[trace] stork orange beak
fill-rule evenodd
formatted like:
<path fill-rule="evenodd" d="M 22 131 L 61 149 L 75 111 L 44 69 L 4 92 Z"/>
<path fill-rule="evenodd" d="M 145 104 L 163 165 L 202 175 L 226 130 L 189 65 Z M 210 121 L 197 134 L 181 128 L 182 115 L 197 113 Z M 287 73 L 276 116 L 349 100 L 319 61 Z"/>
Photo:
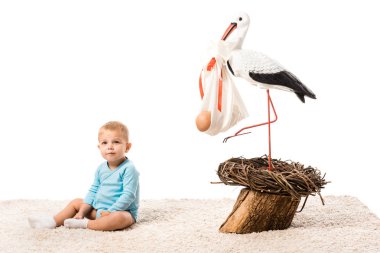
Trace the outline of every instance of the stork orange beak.
<path fill-rule="evenodd" d="M 225 32 L 221 39 L 222 40 L 226 40 L 229 36 L 237 27 L 237 23 L 231 23 L 230 25 Z"/>

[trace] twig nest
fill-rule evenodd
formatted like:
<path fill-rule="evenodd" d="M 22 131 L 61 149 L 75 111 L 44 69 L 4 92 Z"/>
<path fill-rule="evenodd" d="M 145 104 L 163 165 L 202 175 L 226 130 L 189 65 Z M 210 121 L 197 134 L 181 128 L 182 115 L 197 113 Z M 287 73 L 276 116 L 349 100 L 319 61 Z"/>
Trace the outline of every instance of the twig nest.
<path fill-rule="evenodd" d="M 323 204 L 323 200 L 320 194 L 321 189 L 328 183 L 321 174 L 319 170 L 310 166 L 305 168 L 304 165 L 297 162 L 276 160 L 278 159 L 272 159 L 272 170 L 268 171 L 268 160 L 267 156 L 264 156 L 250 159 L 240 157 L 238 158 L 232 158 L 224 162 L 219 165 L 217 173 L 221 181 L 227 185 L 238 185 L 248 187 L 253 190 L 270 193 L 284 195 L 289 195 L 297 199 L 305 196 L 318 194 L 320 196 Z"/>

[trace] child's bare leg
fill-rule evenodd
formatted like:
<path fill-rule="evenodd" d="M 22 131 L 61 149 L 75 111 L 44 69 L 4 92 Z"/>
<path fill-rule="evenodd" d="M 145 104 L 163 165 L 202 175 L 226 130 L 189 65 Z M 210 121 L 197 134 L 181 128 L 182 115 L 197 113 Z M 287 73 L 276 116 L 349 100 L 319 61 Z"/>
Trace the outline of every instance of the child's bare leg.
<path fill-rule="evenodd" d="M 82 203 L 83 203 L 83 199 L 78 198 L 73 200 L 64 208 L 64 209 L 54 216 L 54 220 L 56 221 L 57 226 L 59 226 L 63 225 L 64 220 L 69 218 L 73 218 L 78 212 Z"/>
<path fill-rule="evenodd" d="M 131 214 L 127 211 L 118 211 L 110 213 L 108 216 L 101 217 L 95 220 L 90 220 L 88 221 L 87 228 L 94 230 L 111 231 L 117 230 L 124 229 L 130 226 L 135 223 L 134 219 Z"/>
<path fill-rule="evenodd" d="M 63 210 L 53 217 L 52 216 L 30 217 L 28 219 L 29 223 L 32 228 L 55 228 L 55 227 L 63 225 L 63 221 L 68 218 L 71 218 L 75 216 L 79 210 L 82 203 L 83 203 L 83 199 L 73 199 Z"/>

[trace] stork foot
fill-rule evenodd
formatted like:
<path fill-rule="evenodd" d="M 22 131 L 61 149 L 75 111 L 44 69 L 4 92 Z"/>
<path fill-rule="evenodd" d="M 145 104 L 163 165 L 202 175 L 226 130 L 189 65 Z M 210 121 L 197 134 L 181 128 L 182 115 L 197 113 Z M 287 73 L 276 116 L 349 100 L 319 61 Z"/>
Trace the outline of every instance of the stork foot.
<path fill-rule="evenodd" d="M 225 143 L 229 140 L 228 139 L 235 137 L 237 137 L 243 135 L 249 134 L 252 132 L 244 132 L 246 133 L 241 133 L 226 137 L 225 139 L 224 137 L 223 143 Z"/>

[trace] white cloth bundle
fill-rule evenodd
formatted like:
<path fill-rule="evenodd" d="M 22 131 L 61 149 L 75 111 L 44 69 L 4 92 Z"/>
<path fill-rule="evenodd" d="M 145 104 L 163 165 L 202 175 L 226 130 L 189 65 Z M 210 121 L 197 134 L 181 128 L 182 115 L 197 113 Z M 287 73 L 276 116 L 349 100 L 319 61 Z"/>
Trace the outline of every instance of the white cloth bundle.
<path fill-rule="evenodd" d="M 226 131 L 237 123 L 248 116 L 248 112 L 226 66 L 226 58 L 228 58 L 229 51 L 223 42 L 217 44 L 217 53 L 207 65 L 205 65 L 202 71 L 199 82 L 202 99 L 201 112 L 197 118 L 197 125 L 199 130 L 204 132 L 210 135 L 214 135 Z M 200 129 L 199 125 L 207 125 L 202 130 Z M 200 117 L 206 112 L 207 117 Z"/>

